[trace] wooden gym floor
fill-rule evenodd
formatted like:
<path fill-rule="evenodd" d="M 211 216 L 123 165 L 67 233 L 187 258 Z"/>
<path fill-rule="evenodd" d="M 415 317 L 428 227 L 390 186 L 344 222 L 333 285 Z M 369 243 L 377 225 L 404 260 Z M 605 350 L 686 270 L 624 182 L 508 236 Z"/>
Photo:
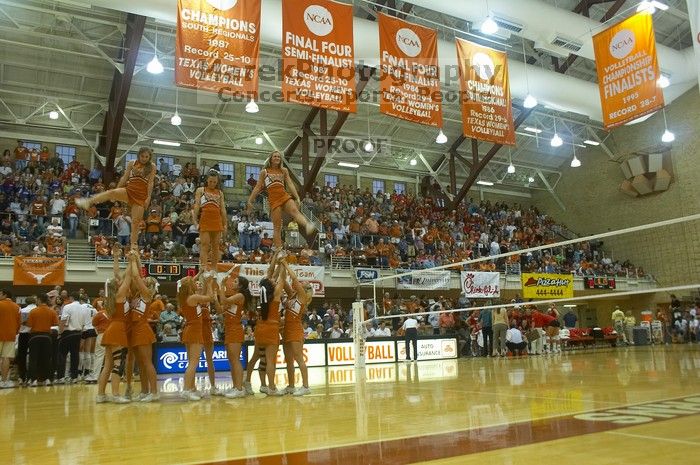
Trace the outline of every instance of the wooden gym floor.
<path fill-rule="evenodd" d="M 0 464 L 251 464 L 396 464 L 419 463 L 444 464 L 612 464 L 683 464 L 700 463 L 700 346 L 676 346 L 628 348 L 517 359 L 468 359 L 369 366 L 362 375 L 351 367 L 311 369 L 312 395 L 301 398 L 266 398 L 261 394 L 243 400 L 205 399 L 197 403 L 182 402 L 174 393 L 182 381 L 178 378 L 161 379 L 162 402 L 153 404 L 128 405 L 94 404 L 95 386 L 80 385 L 0 390 Z M 285 374 L 280 370 L 278 385 L 284 386 Z M 226 387 L 227 378 L 220 374 L 219 385 Z"/>

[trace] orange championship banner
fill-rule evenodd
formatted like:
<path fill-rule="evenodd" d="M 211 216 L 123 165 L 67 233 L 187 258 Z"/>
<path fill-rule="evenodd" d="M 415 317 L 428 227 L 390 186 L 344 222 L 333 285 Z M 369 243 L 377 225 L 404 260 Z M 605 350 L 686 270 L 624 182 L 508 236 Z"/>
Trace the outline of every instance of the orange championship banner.
<path fill-rule="evenodd" d="M 442 97 L 440 89 L 437 43 L 437 31 L 417 25 L 380 13 L 379 22 L 381 70 L 381 96 L 380 109 L 381 113 L 409 121 L 436 127 L 442 127 Z"/>
<path fill-rule="evenodd" d="M 356 113 L 356 98 L 353 29 L 353 6 L 328 0 L 283 0 L 282 8 L 283 22 L 283 72 L 282 91 L 285 101 L 345 112 Z"/>
<path fill-rule="evenodd" d="M 61 257 L 14 257 L 13 276 L 13 285 L 18 286 L 24 286 L 28 285 L 35 286 L 47 286 L 64 285 L 65 279 L 65 258 Z"/>
<path fill-rule="evenodd" d="M 507 58 L 506 53 L 478 45 L 458 38 L 456 41 L 460 75 L 462 113 L 463 117 L 463 132 L 465 136 L 496 144 L 509 145 L 515 145 L 515 133 L 512 110 Z"/>
<path fill-rule="evenodd" d="M 258 90 L 258 56 L 260 41 L 260 19 L 261 5 L 260 0 L 178 0 L 175 60 L 175 77 L 177 86 L 219 93 L 234 94 L 254 97 Z"/>
<path fill-rule="evenodd" d="M 643 11 L 594 36 L 593 41 L 602 108 L 604 127 L 608 129 L 618 126 L 663 108 L 664 98 L 662 89 L 657 84 L 657 79 L 661 76 L 656 51 L 656 43 L 651 14 Z"/>

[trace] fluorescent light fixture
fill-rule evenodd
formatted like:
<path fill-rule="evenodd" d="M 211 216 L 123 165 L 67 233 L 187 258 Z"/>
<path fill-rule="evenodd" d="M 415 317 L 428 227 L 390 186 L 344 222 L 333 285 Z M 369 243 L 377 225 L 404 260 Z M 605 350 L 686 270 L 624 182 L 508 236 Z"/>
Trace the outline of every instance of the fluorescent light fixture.
<path fill-rule="evenodd" d="M 59 114 L 57 111 L 53 110 L 54 111 L 50 111 L 48 117 L 52 120 L 56 120 L 59 118 Z"/>
<path fill-rule="evenodd" d="M 535 97 L 528 93 L 524 100 L 523 105 L 524 107 L 529 109 L 534 107 L 538 105 L 538 101 Z"/>
<path fill-rule="evenodd" d="M 371 141 L 369 140 L 368 139 L 364 145 L 364 151 L 369 153 L 370 151 L 371 153 L 374 149 L 374 147 Z"/>
<path fill-rule="evenodd" d="M 556 133 L 555 133 L 550 142 L 551 146 L 554 147 L 559 147 L 563 145 L 563 141 L 560 136 Z"/>
<path fill-rule="evenodd" d="M 599 146 L 600 144 L 599 142 L 591 140 L 584 140 L 584 144 L 586 144 L 592 146 Z"/>
<path fill-rule="evenodd" d="M 172 116 L 170 121 L 173 126 L 180 126 L 182 122 L 182 119 L 177 112 Z"/>
<path fill-rule="evenodd" d="M 670 143 L 674 141 L 675 139 L 675 134 L 667 129 L 666 129 L 661 138 L 662 142 L 666 143 Z"/>
<path fill-rule="evenodd" d="M 528 176 L 528 182 L 530 183 L 534 183 L 535 181 L 534 177 L 530 176 L 529 178 Z"/>
<path fill-rule="evenodd" d="M 476 182 L 476 184 L 484 186 L 493 186 L 494 184 L 493 182 L 480 180 Z"/>
<path fill-rule="evenodd" d="M 178 142 L 163 140 L 154 140 L 153 144 L 175 147 L 180 147 L 182 143 Z"/>
<path fill-rule="evenodd" d="M 417 164 L 417 160 L 414 158 L 410 160 L 409 164 L 412 166 L 416 166 Z"/>
<path fill-rule="evenodd" d="M 338 166 L 350 168 L 354 168 L 355 169 L 359 168 L 359 165 L 357 164 L 346 162 L 338 162 Z"/>
<path fill-rule="evenodd" d="M 510 163 L 507 169 L 507 173 L 510 174 L 514 174 L 516 170 L 514 165 L 511 163 Z"/>
<path fill-rule="evenodd" d="M 447 136 L 443 133 L 442 128 L 436 138 L 436 143 L 441 144 L 443 144 L 447 142 L 448 140 Z"/>
<path fill-rule="evenodd" d="M 637 13 L 645 11 L 653 15 L 657 9 L 664 11 L 668 10 L 669 6 L 659 1 L 653 0 L 654 1 L 649 1 L 643 0 L 645 1 L 641 1 L 637 8 Z"/>
<path fill-rule="evenodd" d="M 575 308 L 578 306 L 575 304 L 566 304 L 562 306 L 565 308 Z"/>
<path fill-rule="evenodd" d="M 534 127 L 529 127 L 529 126 L 524 128 L 525 131 L 530 132 L 535 134 L 539 134 L 543 132 L 542 130 Z"/>
<path fill-rule="evenodd" d="M 571 165 L 569 165 L 573 168 L 577 168 L 581 166 L 581 163 L 579 159 L 574 155 L 573 160 L 572 158 Z"/>
<path fill-rule="evenodd" d="M 485 19 L 480 28 L 480 30 L 483 34 L 490 35 L 497 33 L 499 28 L 496 22 L 495 22 L 490 16 Z"/>
<path fill-rule="evenodd" d="M 257 136 L 255 139 L 255 144 L 258 145 L 262 145 L 263 143 L 263 138 L 261 136 Z"/>
<path fill-rule="evenodd" d="M 662 74 L 657 80 L 657 86 L 661 88 L 666 88 L 670 86 L 670 79 L 666 76 Z"/>
<path fill-rule="evenodd" d="M 246 104 L 245 111 L 248 113 L 257 113 L 259 112 L 259 108 L 257 104 L 254 99 L 252 99 Z"/>
<path fill-rule="evenodd" d="M 153 59 L 148 63 L 146 68 L 149 73 L 154 74 L 161 74 L 164 70 L 163 66 L 156 55 L 154 55 Z"/>

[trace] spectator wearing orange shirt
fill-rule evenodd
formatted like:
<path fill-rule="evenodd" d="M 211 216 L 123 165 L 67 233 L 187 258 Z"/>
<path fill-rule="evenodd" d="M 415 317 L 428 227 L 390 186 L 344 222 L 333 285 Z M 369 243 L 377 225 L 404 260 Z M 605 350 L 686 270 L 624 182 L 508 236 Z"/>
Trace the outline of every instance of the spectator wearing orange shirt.
<path fill-rule="evenodd" d="M 161 232 L 161 217 L 156 209 L 151 209 L 151 210 L 146 220 L 146 239 L 147 243 L 151 243 L 153 237 Z"/>
<path fill-rule="evenodd" d="M 14 150 L 15 160 L 15 168 L 18 172 L 23 169 L 27 166 L 27 159 L 29 154 L 27 148 L 23 147 L 22 141 L 18 140 L 17 142 L 17 146 Z"/>
<path fill-rule="evenodd" d="M 19 331 L 21 320 L 19 306 L 12 300 L 10 291 L 2 290 L 0 294 L 0 388 L 10 388 L 14 387 L 14 383 L 9 380 L 9 373 L 10 359 L 13 359 L 15 355 L 15 340 Z"/>
<path fill-rule="evenodd" d="M 38 306 L 30 311 L 27 322 L 31 336 L 29 343 L 29 377 L 32 381 L 30 386 L 37 386 L 38 381 L 44 381 L 47 385 L 51 385 L 52 351 L 51 327 L 59 325 L 58 315 L 55 311 L 48 307 L 48 296 L 43 294 L 37 295 L 37 302 Z"/>
<path fill-rule="evenodd" d="M 74 200 L 70 200 L 64 211 L 65 218 L 67 219 L 69 228 L 68 235 L 68 239 L 75 239 L 78 225 L 79 214 L 79 210 Z"/>
<path fill-rule="evenodd" d="M 439 321 L 439 326 L 440 334 L 443 335 L 454 331 L 455 323 L 454 314 L 452 313 L 444 312 L 440 314 Z"/>

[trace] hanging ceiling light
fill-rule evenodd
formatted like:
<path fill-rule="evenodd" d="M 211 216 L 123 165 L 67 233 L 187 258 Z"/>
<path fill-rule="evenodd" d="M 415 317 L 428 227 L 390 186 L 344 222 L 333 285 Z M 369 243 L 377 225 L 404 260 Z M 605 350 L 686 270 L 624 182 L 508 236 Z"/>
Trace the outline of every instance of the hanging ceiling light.
<path fill-rule="evenodd" d="M 175 114 L 172 116 L 170 121 L 173 126 L 179 126 L 182 122 L 182 120 L 178 113 L 179 99 L 179 92 L 177 86 L 176 89 L 176 95 L 175 110 Z"/>
<path fill-rule="evenodd" d="M 414 158 L 410 160 L 409 164 L 412 166 L 416 166 L 417 164 L 417 160 Z"/>
<path fill-rule="evenodd" d="M 258 145 L 262 145 L 263 143 L 263 138 L 261 136 L 257 136 L 255 139 L 255 144 Z"/>
<path fill-rule="evenodd" d="M 371 152 L 375 149 L 371 140 L 367 140 L 364 145 L 363 147 L 365 152 Z"/>
<path fill-rule="evenodd" d="M 537 99 L 531 95 L 529 87 L 529 79 L 527 69 L 525 66 L 525 74 L 526 80 L 527 94 L 523 102 L 523 106 L 528 109 L 536 107 L 538 103 Z M 528 63 L 524 40 L 522 42 L 523 59 L 524 63 Z"/>
<path fill-rule="evenodd" d="M 657 80 L 657 86 L 661 88 L 666 88 L 670 86 L 670 79 L 666 76 L 662 74 Z"/>
<path fill-rule="evenodd" d="M 484 186 L 493 186 L 494 184 L 493 182 L 482 180 L 480 180 L 476 182 L 476 184 Z"/>
<path fill-rule="evenodd" d="M 528 182 L 530 183 L 534 183 L 535 181 L 534 177 L 530 176 L 529 178 L 528 176 Z"/>
<path fill-rule="evenodd" d="M 579 159 L 578 159 L 575 154 L 570 165 L 572 168 L 576 168 L 581 166 L 581 163 Z"/>
<path fill-rule="evenodd" d="M 664 119 L 665 132 L 663 134 L 661 138 L 662 142 L 666 143 L 670 143 L 674 141 L 675 139 L 675 134 L 672 132 L 668 130 L 667 121 L 665 111 L 665 107 L 662 111 Z"/>
<path fill-rule="evenodd" d="M 246 104 L 245 111 L 248 113 L 254 114 L 259 112 L 259 108 L 257 104 L 254 99 L 255 98 L 251 98 L 251 100 Z"/>
<path fill-rule="evenodd" d="M 436 143 L 441 144 L 445 144 L 448 140 L 447 136 L 444 133 L 442 129 L 440 129 L 439 133 L 436 138 Z"/>
<path fill-rule="evenodd" d="M 528 93 L 523 102 L 523 106 L 528 109 L 536 107 L 538 103 L 537 99 L 529 93 Z"/>
<path fill-rule="evenodd" d="M 556 120 L 554 117 L 554 134 L 550 142 L 550 143 L 552 147 L 559 147 L 563 145 L 563 141 L 561 137 L 558 135 L 556 127 Z"/>
<path fill-rule="evenodd" d="M 157 36 L 158 32 L 156 27 L 154 46 L 154 56 L 152 60 L 148 63 L 146 68 L 149 73 L 154 74 L 161 74 L 164 69 L 162 64 L 159 60 L 157 56 Z"/>
<path fill-rule="evenodd" d="M 488 35 L 492 35 L 498 32 L 499 27 L 497 23 L 492 19 L 490 15 L 489 15 L 482 24 L 480 28 L 481 33 Z"/>
<path fill-rule="evenodd" d="M 56 120 L 59 118 L 59 114 L 57 111 L 53 110 L 49 112 L 49 118 L 52 120 Z"/>
<path fill-rule="evenodd" d="M 515 167 L 512 162 L 512 151 L 513 150 L 509 149 L 509 165 L 507 169 L 507 173 L 510 174 L 514 174 L 516 170 Z"/>

